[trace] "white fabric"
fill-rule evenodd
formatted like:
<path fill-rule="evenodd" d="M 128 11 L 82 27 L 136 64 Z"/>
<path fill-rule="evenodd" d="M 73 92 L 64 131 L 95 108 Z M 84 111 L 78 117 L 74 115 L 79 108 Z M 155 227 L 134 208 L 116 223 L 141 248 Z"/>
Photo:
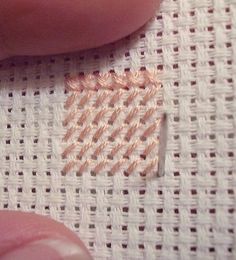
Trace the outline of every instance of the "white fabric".
<path fill-rule="evenodd" d="M 151 22 L 132 36 L 113 44 L 94 50 L 58 56 L 27 58 L 16 58 L 0 63 L 0 208 L 29 211 L 47 215 L 64 223 L 81 237 L 96 259 L 236 259 L 235 245 L 236 241 L 236 188 L 236 101 L 236 0 L 163 0 L 161 10 Z M 64 176 L 61 173 L 66 161 L 60 156 L 63 150 L 62 139 L 65 133 L 65 129 L 62 124 L 65 114 L 64 104 L 68 96 L 65 92 L 64 76 L 69 73 L 101 71 L 106 72 L 112 69 L 119 73 L 128 67 L 133 71 L 144 67 L 161 69 L 164 94 L 164 103 L 169 127 L 166 157 L 165 176 L 147 181 L 134 174 L 128 177 L 120 174 L 113 176 L 84 174 L 78 177 L 74 173 Z"/>

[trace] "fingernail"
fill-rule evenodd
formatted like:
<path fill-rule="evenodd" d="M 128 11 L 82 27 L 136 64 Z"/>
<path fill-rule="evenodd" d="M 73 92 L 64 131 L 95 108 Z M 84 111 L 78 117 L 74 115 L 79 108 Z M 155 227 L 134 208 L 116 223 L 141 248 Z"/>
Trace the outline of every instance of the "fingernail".
<path fill-rule="evenodd" d="M 42 260 L 46 259 L 55 260 L 92 260 L 92 258 L 86 250 L 78 245 L 72 242 L 67 239 L 51 239 L 47 238 L 49 239 L 44 239 L 32 242 L 16 249 L 2 256 L 1 260 L 23 260 L 27 259 Z"/>

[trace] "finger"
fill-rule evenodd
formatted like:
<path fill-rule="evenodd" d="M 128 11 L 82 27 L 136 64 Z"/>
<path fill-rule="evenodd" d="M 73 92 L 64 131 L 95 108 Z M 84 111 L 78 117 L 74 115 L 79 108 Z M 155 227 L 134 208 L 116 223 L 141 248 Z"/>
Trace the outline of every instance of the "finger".
<path fill-rule="evenodd" d="M 37 260 L 42 259 L 46 260 L 73 259 L 82 260 L 92 259 L 87 250 L 79 238 L 62 224 L 46 217 L 30 213 L 26 213 L 13 211 L 0 211 L 0 260 L 12 260 L 16 259 L 20 260 L 27 259 L 32 259 Z"/>
<path fill-rule="evenodd" d="M 59 53 L 95 47 L 99 46 L 118 39 L 132 32 L 145 23 L 153 14 L 160 0 L 85 0 L 73 0 L 69 1 L 59 0 L 1 0 L 0 11 L 0 29 L 1 35 L 2 55 L 37 55 Z"/>

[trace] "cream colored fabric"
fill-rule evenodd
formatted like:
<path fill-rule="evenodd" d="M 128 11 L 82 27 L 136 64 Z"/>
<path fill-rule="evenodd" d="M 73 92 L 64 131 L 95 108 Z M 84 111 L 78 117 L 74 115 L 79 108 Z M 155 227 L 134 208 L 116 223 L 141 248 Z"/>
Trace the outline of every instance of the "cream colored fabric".
<path fill-rule="evenodd" d="M 236 0 L 163 0 L 161 10 L 151 22 L 138 32 L 123 40 L 108 46 L 94 50 L 79 53 L 48 57 L 18 58 L 0 63 L 0 208 L 5 209 L 23 210 L 47 215 L 62 222 L 80 235 L 96 259 L 235 259 L 236 229 L 235 200 L 236 174 L 236 99 Z M 65 92 L 65 75 L 78 73 L 107 72 L 111 70 L 121 73 L 126 69 L 136 71 L 143 67 L 161 69 L 164 98 L 164 108 L 167 113 L 168 131 L 165 171 L 165 177 L 146 180 L 137 174 L 125 175 L 120 173 L 113 176 L 102 173 L 96 176 L 87 172 L 80 176 L 73 172 L 65 176 L 61 172 L 67 161 L 61 157 L 64 147 L 62 140 L 66 131 L 63 123 L 66 113 L 64 106 L 69 94 Z"/>

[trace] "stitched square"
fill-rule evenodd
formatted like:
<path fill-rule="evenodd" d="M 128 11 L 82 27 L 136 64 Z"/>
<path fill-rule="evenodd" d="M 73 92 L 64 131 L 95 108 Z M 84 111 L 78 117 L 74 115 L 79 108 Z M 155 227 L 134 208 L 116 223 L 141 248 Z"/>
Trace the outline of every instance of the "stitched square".
<path fill-rule="evenodd" d="M 158 73 L 145 70 L 136 73 L 126 72 L 121 76 L 113 72 L 105 74 L 93 74 L 78 76 L 67 80 L 67 87 L 70 94 L 65 104 L 65 108 L 67 112 L 63 123 L 66 129 L 63 141 L 65 148 L 62 156 L 66 163 L 62 173 L 66 174 L 75 171 L 79 175 L 89 172 L 96 175 L 104 172 L 113 175 L 121 172 L 128 176 L 137 172 L 143 176 L 157 174 L 158 166 L 158 158 L 160 125 L 162 116 L 162 102 L 161 85 L 158 79 Z"/>

